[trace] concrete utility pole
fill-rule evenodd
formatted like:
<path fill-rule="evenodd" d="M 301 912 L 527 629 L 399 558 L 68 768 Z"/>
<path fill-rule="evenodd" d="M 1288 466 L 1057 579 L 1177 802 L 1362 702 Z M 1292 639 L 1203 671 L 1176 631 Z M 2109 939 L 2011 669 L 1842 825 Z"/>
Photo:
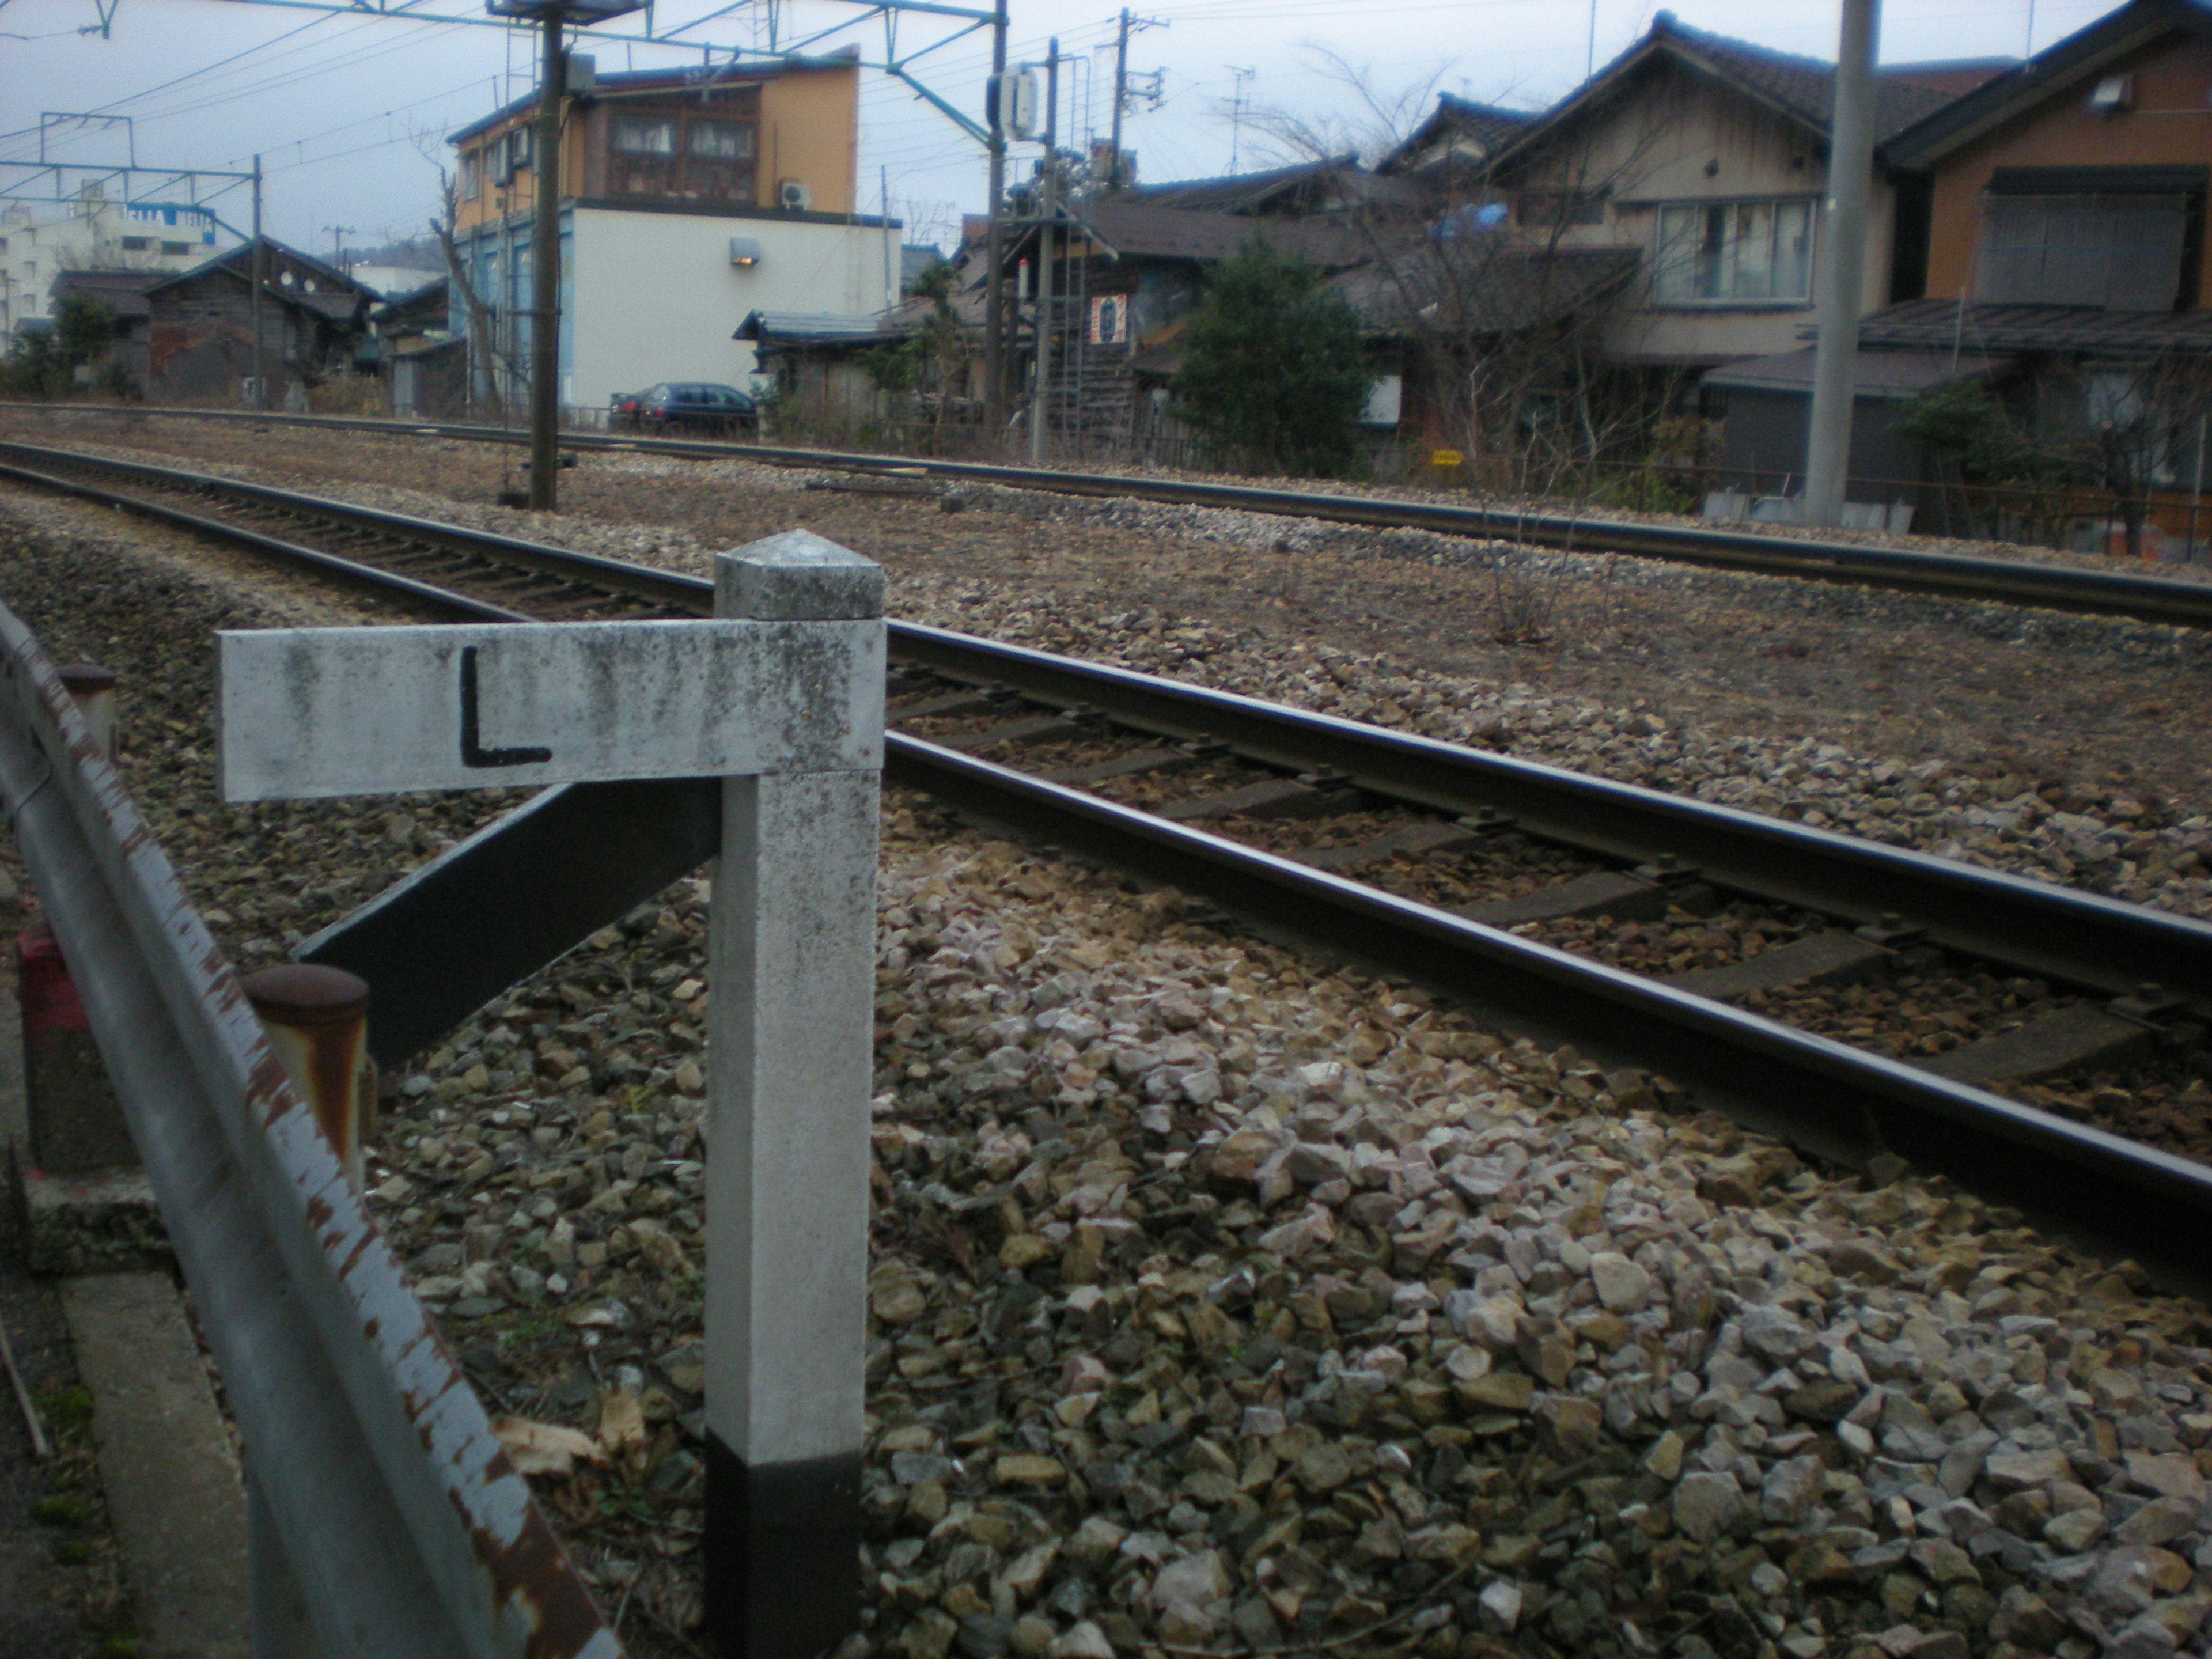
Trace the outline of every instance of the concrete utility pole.
<path fill-rule="evenodd" d="M 261 317 L 262 285 L 264 277 L 262 245 L 262 173 L 260 155 L 257 154 L 253 159 L 252 207 L 252 245 L 249 253 L 249 325 L 252 337 L 251 347 L 252 406 L 256 409 L 266 409 Z"/>
<path fill-rule="evenodd" d="M 562 37 L 563 12 L 556 6 L 546 11 L 543 21 L 544 56 L 539 106 L 532 158 L 537 189 L 532 245 L 532 318 L 529 501 L 532 511 L 556 511 L 559 331 L 560 236 L 559 232 L 561 110 L 565 79 Z"/>
<path fill-rule="evenodd" d="M 1052 357 L 1054 256 L 1057 197 L 1057 76 L 1060 60 L 1056 36 L 1050 40 L 1048 60 L 1045 163 L 1042 184 L 1042 222 L 1040 226 L 1035 332 L 1035 361 L 1030 425 L 1030 458 L 1034 464 L 1043 460 L 1049 401 L 1048 380 Z"/>
<path fill-rule="evenodd" d="M 1004 422 L 1006 353 L 1004 341 L 1002 210 L 1006 151 L 1006 111 L 1001 106 L 1004 100 L 994 97 L 989 114 L 988 146 L 989 162 L 987 247 L 987 289 L 985 356 L 985 418 L 989 444 L 996 446 Z M 1007 29 L 1006 0 L 994 0 L 992 40 L 992 76 L 994 88 L 1006 68 Z"/>
<path fill-rule="evenodd" d="M 1133 24 L 1132 12 L 1125 7 L 1120 13 L 1117 37 L 1110 134 L 1112 177 L 1108 180 L 1109 188 L 1118 189 L 1123 182 L 1121 161 L 1124 110 L 1127 100 L 1127 47 Z"/>
<path fill-rule="evenodd" d="M 1879 0 L 1844 0 L 1841 39 L 1835 81 L 1826 204 L 1817 262 L 1818 339 L 1808 429 L 1804 516 L 1808 525 L 1834 526 L 1840 523 L 1847 483 L 1874 138 Z"/>

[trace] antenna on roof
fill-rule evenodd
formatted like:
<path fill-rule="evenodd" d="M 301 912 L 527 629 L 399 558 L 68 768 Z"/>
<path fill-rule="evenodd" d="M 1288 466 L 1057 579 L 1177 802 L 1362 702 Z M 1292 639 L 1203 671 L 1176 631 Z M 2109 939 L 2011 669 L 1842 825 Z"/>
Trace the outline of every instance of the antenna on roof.
<path fill-rule="evenodd" d="M 1246 105 L 1247 91 L 1249 82 L 1256 76 L 1256 69 L 1225 65 L 1237 85 L 1232 98 L 1232 150 L 1230 173 L 1233 176 L 1239 171 L 1240 159 L 1241 121 Z"/>

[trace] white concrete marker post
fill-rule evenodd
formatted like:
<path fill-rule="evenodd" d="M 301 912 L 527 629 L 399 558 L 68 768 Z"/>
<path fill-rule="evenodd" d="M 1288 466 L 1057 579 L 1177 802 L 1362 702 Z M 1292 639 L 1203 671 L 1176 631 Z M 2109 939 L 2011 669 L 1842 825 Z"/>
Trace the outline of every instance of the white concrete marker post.
<path fill-rule="evenodd" d="M 712 911 L 706 1298 L 708 1486 L 704 1554 L 710 1637 L 726 1659 L 813 1659 L 857 1628 L 876 876 L 885 651 L 881 568 L 803 530 L 718 556 L 713 622 L 270 630 L 218 635 L 218 773 L 229 801 L 720 775 L 723 823 Z M 256 1577 L 274 1599 L 283 1581 L 258 1562 Z"/>
<path fill-rule="evenodd" d="M 857 1628 L 879 762 L 875 764 L 728 778 L 723 786 L 722 838 L 711 908 L 706 1322 L 708 1463 L 705 1565 L 709 1635 L 729 1659 L 812 1659 Z M 716 617 L 778 623 L 872 621 L 880 631 L 884 585 L 880 567 L 803 532 L 717 557 Z"/>

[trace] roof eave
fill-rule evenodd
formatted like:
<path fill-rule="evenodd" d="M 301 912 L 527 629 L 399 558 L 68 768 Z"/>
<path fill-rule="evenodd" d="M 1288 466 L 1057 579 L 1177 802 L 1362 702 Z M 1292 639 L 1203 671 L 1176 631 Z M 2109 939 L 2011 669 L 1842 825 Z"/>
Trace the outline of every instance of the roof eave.
<path fill-rule="evenodd" d="M 1883 148 L 1889 165 L 1902 171 L 1926 171 L 2044 100 L 2176 29 L 2212 37 L 2212 12 L 2186 1 L 2130 17 L 2125 11 L 2100 19 L 2022 64 L 1936 111 L 1896 135 Z"/>

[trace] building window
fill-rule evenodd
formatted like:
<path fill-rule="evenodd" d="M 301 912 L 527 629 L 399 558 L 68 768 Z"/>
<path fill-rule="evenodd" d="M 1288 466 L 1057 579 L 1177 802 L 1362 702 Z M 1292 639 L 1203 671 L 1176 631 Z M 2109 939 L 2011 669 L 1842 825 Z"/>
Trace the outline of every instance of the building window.
<path fill-rule="evenodd" d="M 161 253 L 166 256 L 181 256 L 189 254 L 192 252 L 191 243 L 180 241 L 164 241 L 161 245 Z"/>
<path fill-rule="evenodd" d="M 714 161 L 744 161 L 750 158 L 753 149 L 751 128 L 733 121 L 696 120 L 688 125 L 688 147 L 691 156 Z"/>
<path fill-rule="evenodd" d="M 528 125 L 514 128 L 507 137 L 510 173 L 531 167 L 532 156 L 532 131 Z"/>
<path fill-rule="evenodd" d="M 462 201 L 474 201 L 480 192 L 481 155 L 479 151 L 471 150 L 463 153 L 459 159 L 459 196 Z"/>
<path fill-rule="evenodd" d="M 620 155 L 671 157 L 675 154 L 674 123 L 670 119 L 626 116 L 614 120 L 611 135 L 613 149 Z"/>
<path fill-rule="evenodd" d="M 1680 304 L 1805 302 L 1810 296 L 1814 203 L 1802 198 L 1693 204 L 1662 208 L 1659 217 L 1660 245 L 1653 290 L 1661 301 Z"/>
<path fill-rule="evenodd" d="M 121 240 L 121 248 L 126 252 L 145 252 L 151 246 L 150 240 L 144 237 L 125 237 Z"/>
<path fill-rule="evenodd" d="M 1987 200 L 1975 298 L 1990 303 L 2031 303 L 2149 312 L 2173 309 L 2182 284 L 2189 202 L 2185 195 L 2001 195 Z"/>
<path fill-rule="evenodd" d="M 1603 194 L 1595 191 L 1547 191 L 1526 193 L 1516 198 L 1515 207 L 1516 222 L 1523 227 L 1549 229 L 1574 226 L 1597 226 L 1606 222 Z"/>

